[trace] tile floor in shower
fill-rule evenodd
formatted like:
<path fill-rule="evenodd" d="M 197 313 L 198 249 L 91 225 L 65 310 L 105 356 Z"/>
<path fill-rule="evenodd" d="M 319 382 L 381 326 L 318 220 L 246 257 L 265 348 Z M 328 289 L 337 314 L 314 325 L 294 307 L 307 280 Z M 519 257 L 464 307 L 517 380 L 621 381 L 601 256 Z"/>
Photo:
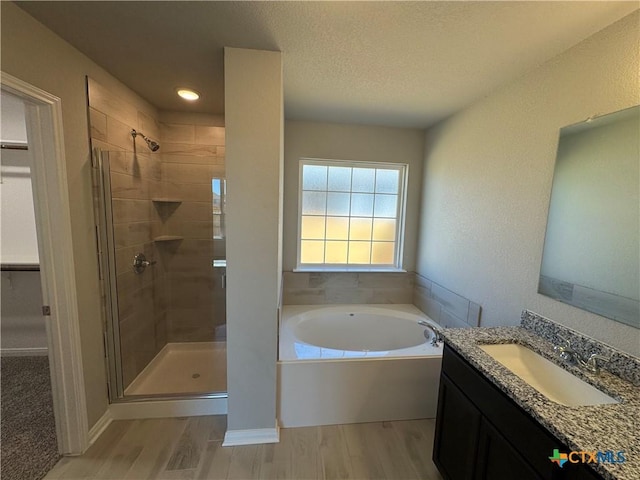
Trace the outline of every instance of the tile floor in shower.
<path fill-rule="evenodd" d="M 226 392 L 226 342 L 190 342 L 188 343 L 170 343 L 165 346 L 148 365 L 125 390 L 125 395 L 178 394 L 206 393 L 215 392 Z"/>

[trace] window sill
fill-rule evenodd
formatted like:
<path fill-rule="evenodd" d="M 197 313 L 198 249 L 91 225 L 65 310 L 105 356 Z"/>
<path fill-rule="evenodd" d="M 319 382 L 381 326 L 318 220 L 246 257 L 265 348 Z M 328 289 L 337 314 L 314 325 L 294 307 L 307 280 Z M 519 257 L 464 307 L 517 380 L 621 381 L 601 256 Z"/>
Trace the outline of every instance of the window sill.
<path fill-rule="evenodd" d="M 371 268 L 363 267 L 301 267 L 292 269 L 294 273 L 335 273 L 339 272 L 358 273 L 407 273 L 407 270 L 401 268 L 389 267 L 369 267 Z"/>

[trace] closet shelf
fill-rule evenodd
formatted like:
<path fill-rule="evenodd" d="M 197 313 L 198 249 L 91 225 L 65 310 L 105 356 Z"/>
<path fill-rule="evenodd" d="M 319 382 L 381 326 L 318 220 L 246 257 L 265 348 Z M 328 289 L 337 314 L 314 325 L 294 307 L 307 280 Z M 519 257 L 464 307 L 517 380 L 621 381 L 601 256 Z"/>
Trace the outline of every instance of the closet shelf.
<path fill-rule="evenodd" d="M 19 271 L 23 272 L 28 271 L 40 271 L 40 264 L 22 263 L 17 264 L 13 263 L 1 263 L 1 271 Z"/>
<path fill-rule="evenodd" d="M 171 198 L 159 197 L 157 198 L 152 198 L 152 201 L 158 203 L 182 203 L 182 199 Z"/>
<path fill-rule="evenodd" d="M 185 238 L 181 236 L 167 235 L 162 235 L 164 236 L 159 236 L 154 238 L 153 241 L 156 242 L 166 242 L 182 240 Z"/>

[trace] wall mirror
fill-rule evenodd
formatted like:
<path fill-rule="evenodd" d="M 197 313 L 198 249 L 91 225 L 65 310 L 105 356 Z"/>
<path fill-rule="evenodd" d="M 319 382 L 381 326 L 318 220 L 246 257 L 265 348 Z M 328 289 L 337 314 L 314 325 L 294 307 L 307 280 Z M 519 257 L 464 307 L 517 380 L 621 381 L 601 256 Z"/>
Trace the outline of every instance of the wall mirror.
<path fill-rule="evenodd" d="M 538 292 L 557 300 L 640 329 L 640 187 L 640 105 L 563 128 L 560 132 Z"/>

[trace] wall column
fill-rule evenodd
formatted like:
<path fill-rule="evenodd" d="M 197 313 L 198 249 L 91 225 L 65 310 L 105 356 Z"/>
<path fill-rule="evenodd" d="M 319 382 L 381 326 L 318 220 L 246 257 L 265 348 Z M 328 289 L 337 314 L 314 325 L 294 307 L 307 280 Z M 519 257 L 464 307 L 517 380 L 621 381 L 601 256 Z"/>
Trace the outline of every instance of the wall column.
<path fill-rule="evenodd" d="M 225 114 L 226 138 L 227 216 L 226 221 L 227 243 L 227 322 L 228 426 L 224 445 L 278 442 L 278 433 L 276 415 L 276 378 L 278 311 L 282 266 L 283 95 L 282 56 L 280 52 L 225 48 Z"/>

